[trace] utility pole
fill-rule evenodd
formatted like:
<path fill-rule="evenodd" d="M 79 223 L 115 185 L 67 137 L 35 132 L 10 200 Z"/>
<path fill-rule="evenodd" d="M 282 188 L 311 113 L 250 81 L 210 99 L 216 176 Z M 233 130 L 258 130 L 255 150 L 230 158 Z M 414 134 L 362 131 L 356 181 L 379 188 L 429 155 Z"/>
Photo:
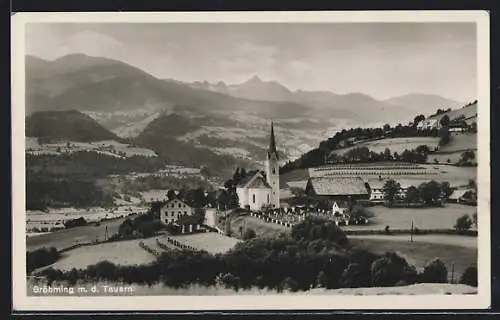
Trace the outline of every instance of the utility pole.
<path fill-rule="evenodd" d="M 105 232 L 104 239 L 105 241 L 108 240 L 108 228 L 106 224 L 105 228 Z"/>
<path fill-rule="evenodd" d="M 452 285 L 454 281 L 454 264 L 452 264 L 451 280 Z"/>
<path fill-rule="evenodd" d="M 412 218 L 411 225 L 411 229 L 410 238 L 410 242 L 413 242 L 413 237 L 414 225 L 413 220 Z"/>

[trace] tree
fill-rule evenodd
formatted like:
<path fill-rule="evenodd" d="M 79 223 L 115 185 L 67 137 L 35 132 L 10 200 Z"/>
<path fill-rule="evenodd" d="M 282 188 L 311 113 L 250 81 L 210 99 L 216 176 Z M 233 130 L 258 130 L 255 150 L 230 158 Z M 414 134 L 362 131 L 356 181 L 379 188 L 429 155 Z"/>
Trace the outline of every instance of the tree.
<path fill-rule="evenodd" d="M 465 150 L 461 155 L 461 164 L 462 164 L 466 165 L 471 163 L 471 161 L 475 159 L 475 154 L 473 150 Z"/>
<path fill-rule="evenodd" d="M 477 191 L 477 185 L 475 180 L 473 179 L 469 179 L 468 183 L 468 187 L 473 189 Z"/>
<path fill-rule="evenodd" d="M 439 122 L 442 127 L 448 127 L 449 123 L 450 125 L 450 120 L 448 115 L 444 115 L 443 118 L 442 116 Z"/>
<path fill-rule="evenodd" d="M 417 273 L 415 269 L 409 266 L 406 260 L 395 253 L 389 252 L 382 257 L 375 260 L 371 267 L 372 285 L 382 287 L 393 286 L 397 284 L 398 282 L 403 281 L 409 284 L 416 283 Z"/>
<path fill-rule="evenodd" d="M 453 189 L 451 187 L 449 182 L 442 182 L 441 185 L 441 189 L 443 194 L 446 199 L 453 193 Z"/>
<path fill-rule="evenodd" d="M 457 220 L 454 226 L 455 230 L 459 231 L 464 231 L 469 230 L 472 226 L 473 222 L 469 215 L 465 214 L 460 217 Z"/>
<path fill-rule="evenodd" d="M 232 188 L 229 192 L 229 196 L 228 209 L 234 209 L 239 207 L 239 198 L 235 188 Z"/>
<path fill-rule="evenodd" d="M 174 190 L 173 189 L 169 189 L 167 193 L 167 196 L 169 200 L 172 199 L 174 199 L 176 196 L 176 194 Z"/>
<path fill-rule="evenodd" d="M 395 196 L 399 193 L 400 189 L 400 184 L 395 181 L 396 180 L 391 179 L 387 181 L 386 181 L 382 189 L 382 190 L 384 194 L 384 198 L 388 203 L 389 206 L 393 206 L 392 205 L 395 199 Z"/>
<path fill-rule="evenodd" d="M 414 118 L 413 123 L 413 127 L 416 127 L 421 121 L 425 120 L 425 116 L 421 114 L 419 115 L 418 115 Z"/>
<path fill-rule="evenodd" d="M 410 186 L 407 190 L 406 192 L 405 199 L 407 203 L 418 203 L 420 200 L 420 193 L 418 189 L 414 186 Z"/>
<path fill-rule="evenodd" d="M 249 228 L 247 229 L 246 229 L 243 235 L 243 239 L 245 240 L 249 240 L 254 238 L 256 237 L 256 233 L 254 229 Z"/>
<path fill-rule="evenodd" d="M 217 206 L 219 210 L 227 210 L 229 206 L 229 195 L 227 191 L 225 190 L 221 190 L 217 198 Z"/>
<path fill-rule="evenodd" d="M 477 287 L 478 283 L 478 280 L 477 267 L 473 266 L 467 268 L 461 276 L 460 281 L 461 284 L 469 285 L 470 286 Z"/>
<path fill-rule="evenodd" d="M 389 148 L 385 148 L 383 155 L 384 155 L 384 160 L 390 160 L 392 159 L 392 155 L 390 150 Z"/>
<path fill-rule="evenodd" d="M 450 141 L 450 135 L 449 128 L 447 127 L 443 127 L 439 130 L 439 134 L 438 134 L 440 139 L 439 142 L 439 146 L 443 146 L 448 144 Z"/>
<path fill-rule="evenodd" d="M 328 284 L 328 278 L 325 272 L 323 270 L 319 272 L 316 278 L 316 287 L 321 288 L 326 288 Z"/>
<path fill-rule="evenodd" d="M 200 169 L 200 174 L 206 179 L 208 179 L 210 176 L 210 172 L 207 166 L 202 166 Z"/>
<path fill-rule="evenodd" d="M 436 204 L 440 198 L 442 193 L 441 186 L 440 184 L 433 180 L 427 183 L 423 183 L 418 187 L 420 194 L 421 199 L 426 203 L 424 204 L 431 205 Z"/>
<path fill-rule="evenodd" d="M 473 223 L 476 228 L 478 227 L 477 212 L 477 211 L 473 213 L 472 217 Z"/>
<path fill-rule="evenodd" d="M 366 272 L 361 264 L 357 263 L 350 263 L 347 267 L 343 272 L 339 280 L 339 284 L 341 288 L 356 288 L 365 286 L 368 284 L 364 280 L 365 277 L 362 272 Z M 370 275 L 369 270 L 368 271 L 368 275 Z"/>
<path fill-rule="evenodd" d="M 426 283 L 446 283 L 448 279 L 448 272 L 446 266 L 440 259 L 437 258 L 430 261 L 426 264 L 422 273 L 420 277 L 421 282 Z"/>
<path fill-rule="evenodd" d="M 385 124 L 383 127 L 384 132 L 389 131 L 391 128 L 392 127 L 388 124 Z"/>

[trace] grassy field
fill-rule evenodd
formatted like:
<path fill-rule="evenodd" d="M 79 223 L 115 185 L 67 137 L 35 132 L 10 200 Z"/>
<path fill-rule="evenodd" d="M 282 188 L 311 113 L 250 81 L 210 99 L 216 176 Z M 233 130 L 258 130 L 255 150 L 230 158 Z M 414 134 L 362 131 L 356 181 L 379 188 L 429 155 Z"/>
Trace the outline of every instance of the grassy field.
<path fill-rule="evenodd" d="M 140 239 L 135 240 L 119 241 L 81 247 L 64 253 L 63 252 L 63 257 L 51 266 L 55 269 L 66 270 L 71 270 L 72 268 L 83 269 L 90 265 L 106 260 L 118 265 L 137 265 L 149 263 L 155 261 L 155 257 L 151 254 L 147 252 L 139 246 Z"/>
<path fill-rule="evenodd" d="M 91 242 L 96 240 L 97 237 L 100 241 L 104 239 L 105 231 L 107 226 L 108 232 L 108 236 L 110 236 L 117 232 L 120 224 L 126 219 L 124 218 L 116 220 L 102 222 L 100 226 L 90 225 L 68 229 L 58 231 L 33 237 L 29 237 L 26 241 L 26 251 L 32 251 L 44 247 L 54 247 L 59 250 L 73 245 L 78 243 Z"/>
<path fill-rule="evenodd" d="M 407 138 L 391 138 L 372 141 L 364 142 L 359 143 L 351 147 L 335 150 L 336 153 L 341 155 L 350 150 L 356 147 L 367 147 L 371 151 L 379 153 L 384 151 L 388 147 L 393 155 L 394 152 L 402 153 L 405 149 L 410 150 L 414 150 L 420 145 L 426 145 L 432 150 L 438 145 L 439 139 L 434 137 L 409 137 Z"/>
<path fill-rule="evenodd" d="M 348 230 L 379 229 L 383 229 L 387 225 L 392 229 L 409 229 L 411 226 L 411 221 L 414 220 L 414 227 L 422 229 L 437 229 L 452 228 L 458 218 L 465 214 L 471 215 L 475 212 L 476 208 L 474 207 L 456 204 L 447 204 L 443 207 L 429 208 L 389 208 L 382 206 L 376 206 L 369 209 L 376 215 L 372 220 L 372 224 L 368 225 L 352 226 L 342 227 Z"/>
<path fill-rule="evenodd" d="M 212 232 L 207 233 L 201 233 L 188 235 L 184 235 L 172 236 L 172 238 L 182 243 L 213 254 L 226 252 L 235 246 L 240 240 L 222 235 Z"/>
<path fill-rule="evenodd" d="M 376 253 L 383 253 L 389 251 L 395 252 L 406 258 L 409 264 L 414 265 L 418 268 L 423 268 L 428 261 L 435 258 L 439 258 L 446 264 L 449 274 L 450 279 L 451 277 L 452 266 L 454 266 L 454 279 L 457 280 L 466 268 L 477 264 L 477 248 L 472 248 L 463 246 L 447 245 L 436 243 L 417 242 L 385 240 L 381 239 L 362 239 L 350 238 L 351 245 L 361 247 Z"/>
<path fill-rule="evenodd" d="M 264 221 L 255 217 L 245 216 L 241 216 L 231 220 L 231 230 L 237 234 L 240 226 L 249 229 L 253 229 L 258 237 L 270 237 L 277 236 L 283 232 L 288 232 L 290 229 L 278 224 L 264 222 Z"/>
<path fill-rule="evenodd" d="M 459 133 L 461 134 L 452 133 L 450 143 L 440 148 L 440 152 L 450 152 L 463 151 L 468 149 L 477 150 L 477 134 L 471 133 Z"/>

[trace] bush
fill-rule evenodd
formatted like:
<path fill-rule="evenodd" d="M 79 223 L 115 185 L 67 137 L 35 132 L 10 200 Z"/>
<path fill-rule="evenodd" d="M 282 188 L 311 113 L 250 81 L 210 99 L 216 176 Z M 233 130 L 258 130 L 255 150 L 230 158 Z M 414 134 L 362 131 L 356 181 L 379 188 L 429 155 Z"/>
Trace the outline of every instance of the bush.
<path fill-rule="evenodd" d="M 316 287 L 321 288 L 326 288 L 328 284 L 328 277 L 327 277 L 325 272 L 324 271 L 320 271 L 316 279 Z"/>
<path fill-rule="evenodd" d="M 366 270 L 361 264 L 357 263 L 350 263 L 347 267 L 343 272 L 340 278 L 339 283 L 340 288 L 353 288 L 364 287 L 369 286 L 369 281 L 368 283 L 365 281 L 366 277 Z M 370 276 L 369 269 L 368 271 L 368 279 Z"/>
<path fill-rule="evenodd" d="M 54 246 L 50 248 L 44 248 L 38 249 L 34 251 L 26 253 L 26 263 L 27 273 L 31 273 L 34 270 L 38 268 L 52 264 L 60 258 L 60 254 Z"/>
<path fill-rule="evenodd" d="M 286 277 L 281 284 L 281 288 L 284 290 L 292 292 L 296 292 L 298 289 L 298 283 L 293 278 L 289 277 Z"/>
<path fill-rule="evenodd" d="M 87 221 L 82 217 L 79 218 L 70 220 L 68 220 L 64 222 L 64 226 L 67 228 L 71 228 L 80 226 L 84 226 L 87 225 Z"/>
<path fill-rule="evenodd" d="M 371 267 L 372 286 L 381 287 L 393 286 L 400 281 L 405 281 L 410 284 L 416 282 L 417 274 L 415 269 L 409 266 L 405 259 L 399 256 L 395 253 L 386 253 L 384 256 L 374 261 Z"/>
<path fill-rule="evenodd" d="M 454 226 L 454 228 L 458 231 L 464 231 L 468 230 L 472 227 L 473 223 L 473 222 L 469 215 L 465 214 L 464 215 L 457 219 L 456 223 Z"/>
<path fill-rule="evenodd" d="M 307 217 L 305 220 L 298 224 L 293 227 L 291 233 L 292 237 L 297 240 L 307 240 L 311 241 L 320 239 L 324 240 L 328 240 L 341 245 L 345 245 L 347 242 L 347 238 L 343 231 L 334 223 L 325 219 L 314 217 Z"/>
<path fill-rule="evenodd" d="M 461 276 L 460 281 L 461 284 L 477 287 L 478 284 L 478 280 L 477 267 L 473 266 L 467 268 Z"/>
<path fill-rule="evenodd" d="M 436 258 L 428 262 L 424 268 L 423 272 L 420 276 L 420 281 L 424 283 L 446 283 L 448 279 L 448 272 L 446 266 L 440 259 Z"/>
<path fill-rule="evenodd" d="M 254 229 L 249 228 L 248 230 L 247 228 L 243 235 L 243 239 L 246 240 L 252 239 L 256 237 L 256 233 Z"/>

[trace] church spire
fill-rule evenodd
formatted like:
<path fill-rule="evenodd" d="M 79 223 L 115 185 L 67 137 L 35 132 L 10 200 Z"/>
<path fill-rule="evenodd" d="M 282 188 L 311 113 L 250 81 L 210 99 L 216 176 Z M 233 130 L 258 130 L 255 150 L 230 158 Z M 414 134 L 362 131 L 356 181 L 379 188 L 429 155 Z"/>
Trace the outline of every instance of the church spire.
<path fill-rule="evenodd" d="M 273 122 L 271 120 L 271 125 L 270 142 L 268 152 L 268 157 L 269 159 L 274 152 L 275 155 L 277 159 L 278 157 L 275 140 L 274 131 Z"/>

